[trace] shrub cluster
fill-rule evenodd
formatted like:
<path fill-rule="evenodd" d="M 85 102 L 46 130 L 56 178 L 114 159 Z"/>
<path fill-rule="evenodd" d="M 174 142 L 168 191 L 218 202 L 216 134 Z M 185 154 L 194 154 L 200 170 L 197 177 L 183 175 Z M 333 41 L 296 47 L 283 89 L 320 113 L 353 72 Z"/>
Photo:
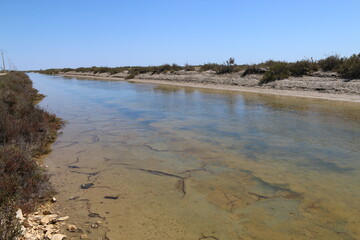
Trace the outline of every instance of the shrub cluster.
<path fill-rule="evenodd" d="M 331 55 L 333 56 L 328 56 L 327 58 L 319 60 L 318 63 L 319 67 L 324 71 L 328 72 L 329 71 L 334 71 L 338 70 L 340 65 L 343 63 L 344 59 L 342 57 L 341 59 L 339 55 Z"/>
<path fill-rule="evenodd" d="M 350 80 L 351 79 L 360 79 L 360 54 L 357 55 L 355 54 L 350 57 L 345 59 L 344 58 L 342 63 L 338 68 L 338 73 Z"/>
<path fill-rule="evenodd" d="M 306 75 L 319 70 L 326 71 L 334 71 L 338 73 L 343 77 L 350 80 L 356 78 L 360 78 L 359 69 L 359 55 L 353 55 L 348 58 L 342 58 L 338 55 L 332 55 L 317 61 L 311 60 L 304 60 L 293 62 L 283 62 L 270 60 L 259 64 L 251 65 L 235 65 L 235 58 L 229 58 L 224 64 L 208 63 L 198 66 L 193 66 L 186 64 L 185 66 L 181 66 L 174 64 L 170 65 L 166 64 L 159 66 L 153 66 L 143 67 L 139 66 L 133 67 L 117 67 L 113 68 L 107 67 L 96 67 L 71 69 L 67 68 L 63 69 L 50 69 L 38 71 L 38 72 L 48 74 L 57 74 L 61 72 L 73 71 L 82 72 L 105 73 L 116 74 L 124 71 L 128 71 L 128 75 L 125 79 L 131 79 L 135 77 L 139 74 L 146 73 L 159 74 L 169 72 L 173 72 L 181 70 L 190 71 L 213 71 L 217 74 L 227 74 L 239 72 L 245 70 L 242 74 L 243 77 L 249 74 L 263 74 L 263 76 L 259 83 L 260 85 L 266 83 L 286 78 L 290 76 L 299 77 Z"/>
<path fill-rule="evenodd" d="M 0 235 L 1 239 L 14 239 L 12 238 L 4 238 L 4 236 L 12 236 L 17 233 L 14 217 L 14 212 L 16 208 L 20 208 L 25 212 L 31 211 L 39 200 L 47 199 L 52 193 L 52 189 L 48 181 L 48 176 L 44 171 L 37 163 L 34 158 L 49 151 L 48 144 L 55 139 L 58 130 L 62 124 L 61 120 L 54 115 L 47 112 L 35 105 L 40 97 L 36 90 L 32 88 L 32 82 L 25 73 L 16 72 L 12 72 L 0 77 L 0 186 L 0 209 L 7 209 L 7 211 L 2 211 L 1 218 L 6 220 L 0 220 Z"/>

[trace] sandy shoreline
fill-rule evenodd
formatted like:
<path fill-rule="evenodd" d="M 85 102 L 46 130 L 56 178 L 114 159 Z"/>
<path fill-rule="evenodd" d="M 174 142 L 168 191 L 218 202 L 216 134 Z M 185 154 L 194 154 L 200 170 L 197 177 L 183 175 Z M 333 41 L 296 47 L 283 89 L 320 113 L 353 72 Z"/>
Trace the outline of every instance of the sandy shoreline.
<path fill-rule="evenodd" d="M 268 88 L 254 87 L 237 86 L 218 84 L 208 84 L 185 82 L 180 82 L 169 80 L 142 79 L 131 79 L 127 80 L 123 78 L 118 77 L 102 76 L 86 75 L 70 74 L 59 74 L 60 76 L 90 79 L 100 80 L 123 81 L 142 83 L 157 84 L 176 86 L 183 87 L 187 87 L 227 91 L 242 92 L 253 93 L 282 96 L 307 98 L 327 100 L 336 101 L 343 101 L 347 102 L 360 103 L 360 95 L 346 94 L 342 94 L 324 93 L 311 91 L 291 90 L 284 90 Z"/>

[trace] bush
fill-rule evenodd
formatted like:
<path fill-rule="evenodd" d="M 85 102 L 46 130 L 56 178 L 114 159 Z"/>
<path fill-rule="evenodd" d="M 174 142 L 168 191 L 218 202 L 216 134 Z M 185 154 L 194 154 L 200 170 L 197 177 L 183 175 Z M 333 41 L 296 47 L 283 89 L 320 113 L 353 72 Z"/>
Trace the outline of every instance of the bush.
<path fill-rule="evenodd" d="M 247 67 L 243 74 L 240 76 L 244 77 L 250 74 L 262 74 L 266 72 L 267 70 L 266 68 L 262 68 L 252 65 L 254 66 Z"/>
<path fill-rule="evenodd" d="M 0 239 L 3 240 L 13 240 L 18 238 L 21 234 L 21 226 L 19 222 L 16 218 L 16 208 L 13 203 L 12 201 L 9 202 L 5 204 L 1 205 L 0 206 Z"/>
<path fill-rule="evenodd" d="M 333 55 L 318 61 L 318 64 L 320 68 L 324 71 L 333 71 L 337 70 L 338 66 L 339 68 L 342 63 L 343 63 L 343 59 L 338 55 Z"/>
<path fill-rule="evenodd" d="M 342 75 L 344 77 L 350 79 L 360 79 L 360 54 L 357 55 L 355 54 L 350 57 L 345 59 L 338 69 L 338 73 Z"/>
<path fill-rule="evenodd" d="M 220 64 L 212 63 L 205 63 L 207 64 L 203 64 L 200 69 L 200 71 L 207 71 L 211 70 L 216 71 L 218 69 L 219 65 Z"/>
<path fill-rule="evenodd" d="M 265 84 L 273 81 L 285 79 L 289 77 L 291 72 L 290 73 L 290 68 L 289 63 L 283 62 L 275 62 L 270 66 L 269 71 L 265 72 L 259 83 L 259 85 Z"/>
<path fill-rule="evenodd" d="M 196 70 L 195 66 L 189 65 L 190 64 L 185 64 L 184 69 L 186 71 L 195 71 Z"/>
<path fill-rule="evenodd" d="M 2 206 L 6 203 L 16 198 L 17 205 L 22 208 L 26 212 L 31 211 L 34 207 L 36 202 L 50 196 L 53 192 L 51 187 L 48 181 L 49 177 L 44 171 L 30 156 L 14 146 L 8 146 L 4 147 L 0 147 L 0 179 L 1 183 L 0 188 L 0 206 Z"/>
<path fill-rule="evenodd" d="M 224 74 L 233 73 L 235 70 L 235 66 L 233 65 L 218 65 L 217 69 L 215 70 L 217 74 Z"/>
<path fill-rule="evenodd" d="M 13 209 L 20 208 L 25 212 L 32 211 L 38 201 L 48 198 L 53 192 L 48 180 L 48 176 L 33 158 L 49 151 L 48 144 L 56 138 L 57 130 L 61 127 L 62 123 L 56 116 L 45 111 L 35 106 L 35 103 L 40 97 L 36 90 L 32 88 L 32 83 L 25 73 L 16 72 L 12 72 L 0 77 L 0 186 L 0 207 L 1 211 L 0 226 L 0 239 L 13 239 L 18 233 L 16 222 Z"/>
<path fill-rule="evenodd" d="M 307 74 L 318 70 L 318 66 L 315 62 L 307 60 L 301 60 L 303 61 L 298 61 L 289 65 L 289 69 L 291 73 L 291 77 L 292 76 L 300 77 Z"/>

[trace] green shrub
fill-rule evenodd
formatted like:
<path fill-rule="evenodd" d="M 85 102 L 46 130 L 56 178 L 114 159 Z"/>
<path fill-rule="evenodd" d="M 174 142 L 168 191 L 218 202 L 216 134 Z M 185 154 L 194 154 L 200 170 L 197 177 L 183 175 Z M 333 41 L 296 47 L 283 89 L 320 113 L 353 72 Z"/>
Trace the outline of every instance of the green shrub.
<path fill-rule="evenodd" d="M 283 62 L 276 62 L 272 63 L 269 69 L 269 71 L 265 72 L 259 83 L 259 85 L 265 84 L 273 81 L 285 79 L 289 77 L 291 72 L 290 73 L 290 68 L 289 63 Z"/>
<path fill-rule="evenodd" d="M 338 55 L 333 55 L 318 61 L 318 64 L 320 68 L 324 71 L 336 71 L 337 68 L 343 63 L 343 59 Z"/>
<path fill-rule="evenodd" d="M 289 68 L 292 77 L 293 76 L 300 77 L 307 74 L 318 70 L 318 66 L 315 62 L 307 60 L 301 60 L 303 61 L 298 61 L 294 63 L 290 63 Z"/>
<path fill-rule="evenodd" d="M 243 74 L 240 76 L 244 77 L 250 74 L 262 74 L 266 72 L 266 68 L 262 68 L 255 66 L 257 65 L 254 65 L 247 67 Z"/>
<path fill-rule="evenodd" d="M 189 65 L 190 64 L 185 64 L 184 69 L 186 71 L 195 71 L 196 70 L 195 66 Z"/>
<path fill-rule="evenodd" d="M 207 64 L 203 64 L 200 69 L 200 71 L 207 71 L 211 70 L 216 71 L 218 69 L 219 65 L 220 64 L 212 63 L 205 63 Z"/>
<path fill-rule="evenodd" d="M 342 75 L 344 77 L 350 79 L 360 79 L 360 54 L 357 55 L 355 54 L 350 57 L 343 60 L 343 62 L 338 69 L 338 73 Z"/>

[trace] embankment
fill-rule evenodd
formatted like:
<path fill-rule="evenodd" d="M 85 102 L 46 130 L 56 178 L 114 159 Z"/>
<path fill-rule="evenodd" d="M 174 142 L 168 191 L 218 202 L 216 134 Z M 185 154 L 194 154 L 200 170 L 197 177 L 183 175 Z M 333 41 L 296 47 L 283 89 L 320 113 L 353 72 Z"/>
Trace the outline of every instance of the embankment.
<path fill-rule="evenodd" d="M 360 79 L 350 80 L 342 78 L 336 73 L 332 72 L 315 72 L 309 75 L 298 77 L 290 77 L 286 79 L 276 81 L 260 85 L 258 84 L 263 74 L 250 74 L 243 77 L 243 72 L 239 72 L 219 75 L 214 71 L 190 71 L 180 70 L 180 71 L 161 73 L 144 73 L 136 75 L 134 79 L 127 79 L 130 81 L 166 84 L 183 86 L 207 88 L 224 90 L 252 92 L 290 96 L 305 97 L 333 100 L 360 102 Z M 87 72 L 69 71 L 67 72 L 60 72 L 57 74 L 72 77 L 81 77 L 108 80 L 126 80 L 129 72 L 125 71 L 116 74 Z"/>

